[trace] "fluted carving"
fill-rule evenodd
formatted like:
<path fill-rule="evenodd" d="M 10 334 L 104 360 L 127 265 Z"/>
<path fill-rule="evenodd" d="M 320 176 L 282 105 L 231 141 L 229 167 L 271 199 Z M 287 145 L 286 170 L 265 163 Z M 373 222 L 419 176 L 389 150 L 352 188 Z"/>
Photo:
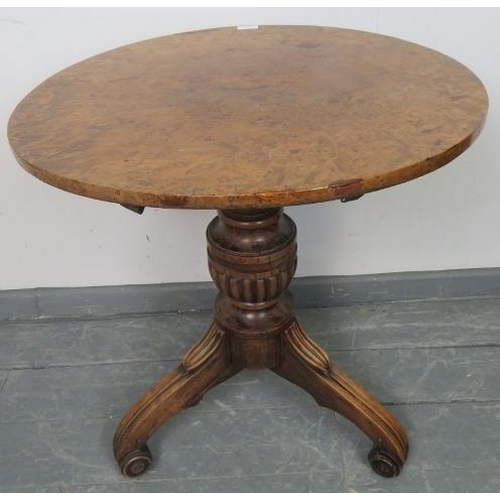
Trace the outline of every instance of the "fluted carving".
<path fill-rule="evenodd" d="M 309 338 L 298 324 L 299 323 L 293 323 L 286 333 L 286 339 L 290 346 L 295 352 L 308 366 L 317 371 L 324 374 L 331 372 L 331 364 L 327 353 L 317 344 Z"/>
<path fill-rule="evenodd" d="M 285 264 L 282 269 L 264 272 L 252 277 L 249 277 L 228 268 L 223 264 L 214 260 L 213 254 L 210 255 L 209 270 L 212 278 L 222 293 L 241 303 L 263 303 L 271 301 L 277 298 L 288 286 L 296 270 L 296 246 L 290 250 L 294 255 L 289 256 L 289 260 Z"/>
<path fill-rule="evenodd" d="M 212 324 L 207 333 L 182 357 L 182 365 L 186 372 L 189 373 L 194 372 L 208 362 L 218 351 L 224 339 L 224 333 L 216 324 Z"/>
<path fill-rule="evenodd" d="M 230 218 L 222 212 L 210 225 L 207 232 L 209 269 L 211 275 L 222 294 L 241 304 L 264 304 L 277 299 L 288 286 L 295 272 L 297 263 L 297 247 L 295 239 L 296 231 L 293 221 L 280 210 L 269 211 L 268 224 L 263 226 L 261 222 L 241 220 Z M 234 211 L 230 217 L 237 217 Z"/>

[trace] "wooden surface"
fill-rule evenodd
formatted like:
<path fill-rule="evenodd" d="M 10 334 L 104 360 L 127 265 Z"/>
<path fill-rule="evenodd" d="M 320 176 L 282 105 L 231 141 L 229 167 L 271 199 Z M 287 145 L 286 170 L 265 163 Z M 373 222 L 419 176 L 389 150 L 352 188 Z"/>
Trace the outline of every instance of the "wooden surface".
<path fill-rule="evenodd" d="M 226 28 L 167 36 L 126 46 L 81 62 L 53 76 L 28 95 L 14 111 L 8 126 L 9 140 L 22 166 L 40 179 L 65 190 L 94 198 L 141 206 L 201 208 L 235 208 L 289 205 L 352 197 L 412 179 L 447 163 L 468 147 L 481 130 L 487 109 L 487 95 L 481 82 L 463 65 L 433 50 L 393 38 L 359 31 L 320 27 L 270 26 L 251 29 Z"/>

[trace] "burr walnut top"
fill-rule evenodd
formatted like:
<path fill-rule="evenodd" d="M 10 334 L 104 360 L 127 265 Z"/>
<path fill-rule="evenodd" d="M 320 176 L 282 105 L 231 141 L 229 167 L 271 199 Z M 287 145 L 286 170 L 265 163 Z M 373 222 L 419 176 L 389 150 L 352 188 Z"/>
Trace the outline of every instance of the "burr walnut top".
<path fill-rule="evenodd" d="M 483 85 L 473 73 L 457 61 L 428 48 L 390 37 L 346 29 L 298 26 L 265 26 L 254 29 L 223 28 L 165 36 L 129 45 L 92 57 L 61 71 L 34 89 L 15 109 L 8 126 L 9 141 L 20 163 L 37 178 L 62 189 L 88 197 L 139 206 L 201 208 L 252 208 L 266 206 L 282 206 L 348 198 L 410 180 L 442 166 L 464 151 L 481 131 L 489 103 Z"/>

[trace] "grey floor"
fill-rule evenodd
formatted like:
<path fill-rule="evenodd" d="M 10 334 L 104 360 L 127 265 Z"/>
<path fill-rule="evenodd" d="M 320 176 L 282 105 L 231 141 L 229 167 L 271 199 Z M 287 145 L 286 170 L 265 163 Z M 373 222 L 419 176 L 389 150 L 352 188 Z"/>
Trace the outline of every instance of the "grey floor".
<path fill-rule="evenodd" d="M 47 319 L 0 322 L 0 491 L 141 492 L 146 491 L 171 492 L 370 491 L 430 491 L 479 492 L 500 490 L 500 299 L 465 299 L 385 303 L 299 310 L 298 314 L 309 333 L 329 351 L 333 360 L 389 406 L 407 428 L 410 439 L 410 457 L 400 477 L 386 480 L 372 472 L 365 458 L 371 442 L 344 418 L 316 405 L 306 393 L 269 372 L 244 372 L 211 391 L 199 405 L 176 416 L 149 441 L 155 462 L 148 474 L 133 480 L 122 478 L 113 460 L 110 442 L 121 415 L 146 388 L 177 363 L 183 352 L 203 333 L 211 313 L 161 314 L 79 319 Z"/>

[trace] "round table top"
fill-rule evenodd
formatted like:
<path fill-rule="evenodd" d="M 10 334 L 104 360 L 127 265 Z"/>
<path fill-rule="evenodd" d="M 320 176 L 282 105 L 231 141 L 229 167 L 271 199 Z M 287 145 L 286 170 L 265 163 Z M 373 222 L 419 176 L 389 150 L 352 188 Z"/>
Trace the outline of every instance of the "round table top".
<path fill-rule="evenodd" d="M 406 181 L 443 166 L 465 150 L 481 131 L 489 104 L 483 84 L 470 70 L 454 60 L 431 49 L 391 37 L 359 31 L 326 27 L 288 26 L 265 26 L 252 29 L 224 28 L 165 36 L 133 44 L 92 57 L 55 74 L 31 92 L 16 108 L 9 122 L 8 137 L 19 162 L 37 178 L 62 189 L 93 198 L 140 206 L 199 208 L 249 208 L 290 205 L 353 197 Z"/>

